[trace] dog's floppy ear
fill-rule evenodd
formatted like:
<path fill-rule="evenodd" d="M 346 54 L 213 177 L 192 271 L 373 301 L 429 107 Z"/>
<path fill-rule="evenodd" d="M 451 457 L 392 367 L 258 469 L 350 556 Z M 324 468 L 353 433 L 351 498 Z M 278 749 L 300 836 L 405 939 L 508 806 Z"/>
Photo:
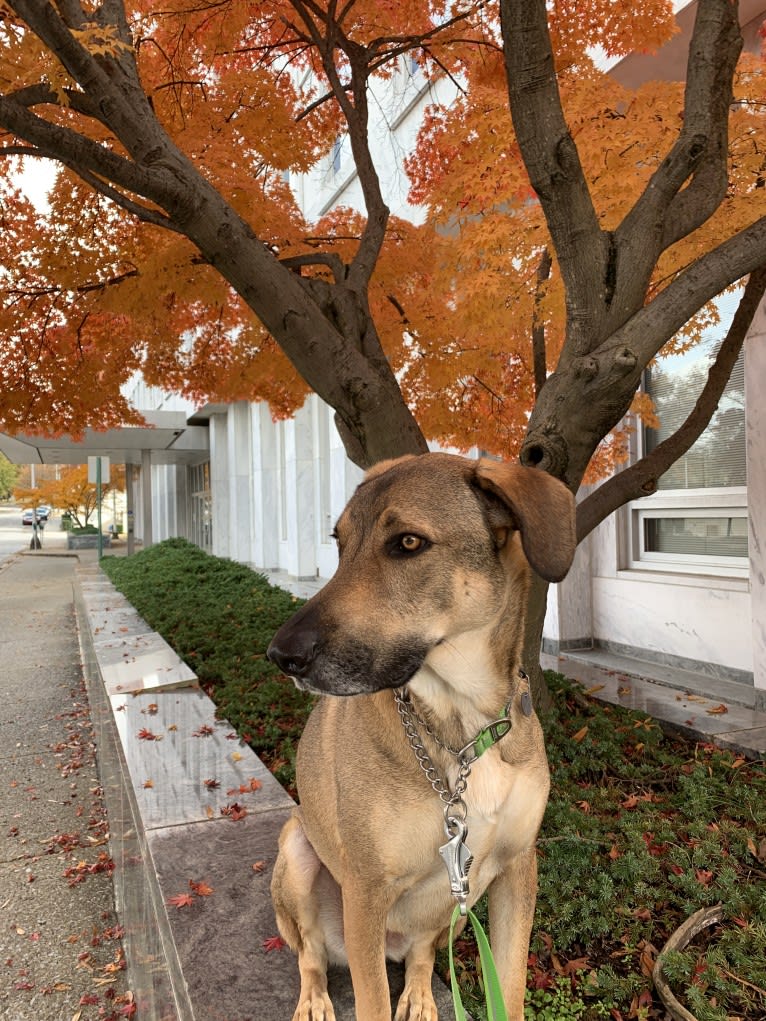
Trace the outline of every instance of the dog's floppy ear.
<path fill-rule="evenodd" d="M 475 474 L 476 482 L 481 489 L 492 494 L 500 500 L 507 512 L 505 526 L 520 530 L 523 549 L 530 564 L 538 574 L 548 581 L 560 581 L 570 569 L 576 546 L 575 517 L 575 503 L 571 492 L 559 481 L 544 471 L 525 467 L 519 464 L 499 462 L 484 458 L 478 461 Z"/>

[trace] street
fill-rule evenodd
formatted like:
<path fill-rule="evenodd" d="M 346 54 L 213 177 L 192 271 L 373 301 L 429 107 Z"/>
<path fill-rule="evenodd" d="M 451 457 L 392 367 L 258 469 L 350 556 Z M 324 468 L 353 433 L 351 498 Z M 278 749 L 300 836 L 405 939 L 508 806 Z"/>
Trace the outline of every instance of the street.
<path fill-rule="evenodd" d="M 22 525 L 22 508 L 16 506 L 0 505 L 0 565 L 17 551 L 29 548 L 33 531 L 32 527 Z M 45 523 L 45 530 L 40 533 L 42 543 L 44 548 L 46 541 L 46 533 L 48 529 L 58 530 L 60 523 L 58 516 Z"/>

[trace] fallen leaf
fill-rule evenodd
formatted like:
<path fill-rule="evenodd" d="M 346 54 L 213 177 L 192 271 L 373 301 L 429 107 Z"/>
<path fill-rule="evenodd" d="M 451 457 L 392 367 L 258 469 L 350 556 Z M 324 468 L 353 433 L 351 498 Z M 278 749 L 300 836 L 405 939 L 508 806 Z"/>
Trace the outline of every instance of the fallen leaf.
<path fill-rule="evenodd" d="M 205 779 L 203 782 L 205 787 L 209 789 L 216 789 L 220 787 L 220 781 L 213 779 Z"/>
<path fill-rule="evenodd" d="M 175 895 L 167 899 L 166 904 L 179 908 L 190 906 L 195 901 L 192 895 L 183 893 Z"/>
<path fill-rule="evenodd" d="M 720 704 L 716 706 L 706 710 L 706 713 L 712 715 L 725 714 L 729 712 L 728 707 L 723 704 Z"/>
<path fill-rule="evenodd" d="M 606 686 L 602 684 L 598 684 L 591 687 L 585 690 L 584 693 L 586 695 L 591 695 L 603 689 Z"/>
<path fill-rule="evenodd" d="M 193 892 L 199 896 L 206 897 L 214 893 L 214 889 L 203 881 L 196 882 L 192 880 L 189 880 L 189 885 Z"/>
<path fill-rule="evenodd" d="M 235 802 L 230 805 L 222 806 L 220 810 L 222 815 L 226 816 L 232 819 L 232 821 L 239 821 L 247 815 L 247 809 Z"/>
<path fill-rule="evenodd" d="M 584 739 L 588 732 L 588 725 L 586 724 L 572 736 L 572 740 L 579 743 Z"/>
<path fill-rule="evenodd" d="M 151 779 L 147 779 L 143 784 L 143 788 L 146 789 L 150 789 L 154 787 L 153 781 Z"/>
<path fill-rule="evenodd" d="M 264 860 L 260 860 L 252 864 L 253 871 L 257 873 L 262 873 L 266 867 L 267 862 Z"/>
<path fill-rule="evenodd" d="M 161 735 L 158 735 L 146 728 L 143 728 L 138 732 L 137 737 L 142 740 L 153 741 L 161 740 Z"/>
<path fill-rule="evenodd" d="M 279 935 L 268 938 L 262 941 L 262 946 L 265 952 L 269 952 L 282 950 L 287 944 Z"/>

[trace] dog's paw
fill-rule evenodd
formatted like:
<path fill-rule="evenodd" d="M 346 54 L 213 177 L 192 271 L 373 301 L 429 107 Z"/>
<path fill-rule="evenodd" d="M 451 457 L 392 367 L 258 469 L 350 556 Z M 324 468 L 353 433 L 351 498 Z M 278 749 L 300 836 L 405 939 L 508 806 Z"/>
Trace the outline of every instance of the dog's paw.
<path fill-rule="evenodd" d="M 317 992 L 301 999 L 293 1016 L 293 1021 L 336 1021 L 336 1016 L 329 996 L 324 992 Z"/>
<path fill-rule="evenodd" d="M 418 986 L 407 984 L 399 1000 L 394 1021 L 438 1021 L 438 1012 L 432 994 L 430 986 Z"/>

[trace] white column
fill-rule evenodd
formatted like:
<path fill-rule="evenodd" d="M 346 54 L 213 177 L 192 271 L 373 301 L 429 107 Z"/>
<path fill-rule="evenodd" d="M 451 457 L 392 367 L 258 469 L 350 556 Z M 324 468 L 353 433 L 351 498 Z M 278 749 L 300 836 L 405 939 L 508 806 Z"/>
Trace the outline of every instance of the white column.
<path fill-rule="evenodd" d="M 278 446 L 277 428 L 265 403 L 251 405 L 252 438 L 251 443 L 252 464 L 253 528 L 251 551 L 251 562 L 257 567 L 265 571 L 278 569 L 280 532 L 279 511 Z"/>
<path fill-rule="evenodd" d="M 229 530 L 230 514 L 228 471 L 227 413 L 211 415 L 209 423 L 211 504 L 212 522 L 212 554 L 225 557 L 230 556 L 230 534 Z"/>
<path fill-rule="evenodd" d="M 152 473 L 151 452 L 144 449 L 141 453 L 141 484 L 142 506 L 142 527 L 141 532 L 144 549 L 153 544 L 153 526 Z"/>
<path fill-rule="evenodd" d="M 749 548 L 753 663 L 756 706 L 766 709 L 766 402 L 764 398 L 764 382 L 766 375 L 766 302 L 761 302 L 745 342 L 745 386 L 746 442 L 749 531 Z"/>
<path fill-rule="evenodd" d="M 285 423 L 285 461 L 286 477 L 288 572 L 297 579 L 307 579 L 316 577 L 317 565 L 315 546 L 314 478 L 313 447 L 310 409 L 304 405 L 291 421 Z"/>
<path fill-rule="evenodd" d="M 592 647 L 593 639 L 591 572 L 588 537 L 577 548 L 572 566 L 563 581 L 549 586 L 547 608 L 543 634 L 543 651 L 555 655 L 568 651 Z"/>
<path fill-rule="evenodd" d="M 252 452 L 250 404 L 243 400 L 230 406 L 228 410 L 226 441 L 227 445 L 229 514 L 229 557 L 244 563 L 252 562 L 251 539 L 253 531 L 253 492 L 251 475 L 252 465 Z"/>

